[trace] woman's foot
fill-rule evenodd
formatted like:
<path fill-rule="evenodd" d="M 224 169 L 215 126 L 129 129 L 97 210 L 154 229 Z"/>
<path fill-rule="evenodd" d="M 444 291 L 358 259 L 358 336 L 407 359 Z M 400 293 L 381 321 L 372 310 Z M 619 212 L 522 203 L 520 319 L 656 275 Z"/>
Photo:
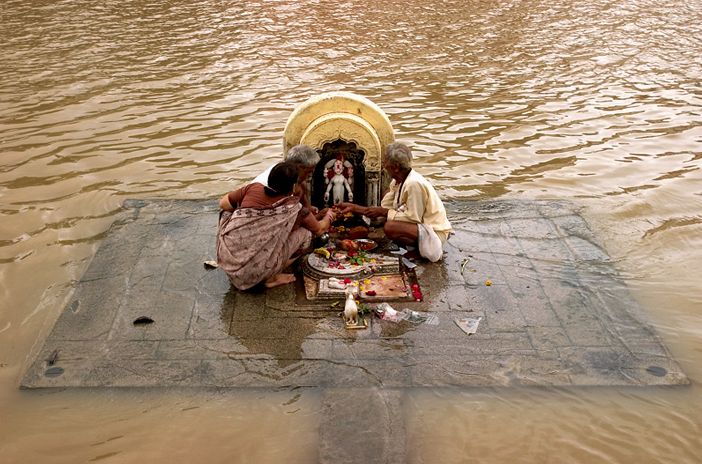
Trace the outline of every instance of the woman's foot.
<path fill-rule="evenodd" d="M 296 279 L 295 275 L 289 274 L 280 273 L 275 275 L 271 277 L 265 281 L 265 288 L 271 288 L 283 285 L 294 282 Z"/>

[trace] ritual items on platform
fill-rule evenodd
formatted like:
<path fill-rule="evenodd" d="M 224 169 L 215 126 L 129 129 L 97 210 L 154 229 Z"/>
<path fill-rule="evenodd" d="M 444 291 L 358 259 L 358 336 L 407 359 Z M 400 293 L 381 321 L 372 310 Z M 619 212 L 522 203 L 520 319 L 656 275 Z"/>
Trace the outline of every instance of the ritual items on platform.
<path fill-rule="evenodd" d="M 341 213 L 341 209 L 336 205 L 331 208 L 337 213 L 337 218 L 329 229 L 329 233 L 333 236 L 340 239 L 358 239 L 367 238 L 370 230 L 369 228 L 370 220 L 362 216 L 357 216 L 350 212 L 343 214 Z"/>
<path fill-rule="evenodd" d="M 345 328 L 348 330 L 353 330 L 364 329 L 368 328 L 368 322 L 365 317 L 361 316 L 360 315 L 355 323 L 351 322 L 348 322 L 344 321 Z"/>
<path fill-rule="evenodd" d="M 351 228 L 345 231 L 345 237 L 352 239 L 360 239 L 368 237 L 369 233 L 369 227 L 359 225 Z"/>
<path fill-rule="evenodd" d="M 412 283 L 410 289 L 411 287 L 411 292 L 416 301 L 422 301 L 423 297 L 423 295 L 418 284 L 419 283 Z"/>
<path fill-rule="evenodd" d="M 314 250 L 314 253 L 319 255 L 323 257 L 324 258 L 329 259 L 331 256 L 331 252 L 328 248 L 321 247 Z"/>
<path fill-rule="evenodd" d="M 328 287 L 329 289 L 345 290 L 347 285 L 347 284 L 351 283 L 351 279 L 339 279 L 334 277 L 327 279 Z"/>
<path fill-rule="evenodd" d="M 352 286 L 349 285 L 345 290 L 345 296 L 344 319 L 347 325 L 357 325 L 358 321 L 358 307 L 355 299 L 356 297 L 356 289 Z"/>
<path fill-rule="evenodd" d="M 348 252 L 352 251 L 355 252 L 359 249 L 359 245 L 354 241 L 350 239 L 344 239 L 339 242 L 339 247 L 344 250 Z"/>
<path fill-rule="evenodd" d="M 355 286 L 358 301 L 373 303 L 385 301 L 423 301 L 423 296 L 415 271 L 401 264 L 401 257 L 370 251 L 377 247 L 377 242 L 369 239 L 345 239 L 339 240 L 329 239 L 323 246 L 316 249 L 303 260 L 302 265 L 304 276 L 305 293 L 308 300 L 342 298 L 349 284 Z"/>
<path fill-rule="evenodd" d="M 397 275 L 377 276 L 372 276 L 365 278 L 359 280 L 359 294 L 362 299 L 367 301 L 398 300 L 409 300 L 410 290 L 406 281 L 407 280 L 402 274 Z"/>
<path fill-rule="evenodd" d="M 410 279 L 402 274 L 391 274 L 387 275 L 374 275 L 357 279 L 336 277 L 323 278 L 315 280 L 305 276 L 305 278 L 315 288 L 310 288 L 307 294 L 308 299 L 340 299 L 345 297 L 345 290 L 349 287 L 353 287 L 357 294 L 358 301 L 372 303 L 387 301 L 416 301 L 412 285 L 405 281 Z"/>
<path fill-rule="evenodd" d="M 361 238 L 359 239 L 354 240 L 357 245 L 358 245 L 359 249 L 365 251 L 369 251 L 374 250 L 379 245 L 373 240 L 362 238 Z"/>
<path fill-rule="evenodd" d="M 369 252 L 359 248 L 363 246 L 369 246 L 369 241 L 360 244 L 348 239 L 340 242 L 340 248 L 335 248 L 331 246 L 317 248 L 307 259 L 307 264 L 316 271 L 333 276 L 356 274 L 371 274 L 381 272 L 386 273 L 399 271 L 399 263 L 397 258 Z"/>

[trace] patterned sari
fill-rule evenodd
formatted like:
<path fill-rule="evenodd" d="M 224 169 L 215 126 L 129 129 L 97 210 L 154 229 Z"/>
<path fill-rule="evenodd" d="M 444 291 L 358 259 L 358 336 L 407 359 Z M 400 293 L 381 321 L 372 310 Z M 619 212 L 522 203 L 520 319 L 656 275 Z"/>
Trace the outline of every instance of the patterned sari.
<path fill-rule="evenodd" d="M 260 209 L 250 208 L 240 208 L 232 212 L 221 211 L 217 239 L 217 261 L 220 268 L 226 272 L 232 284 L 239 290 L 245 290 L 281 272 L 287 260 L 302 246 L 309 246 L 311 239 L 311 232 L 301 227 L 292 230 L 302 206 L 298 197 L 287 197 L 277 202 L 269 208 Z"/>

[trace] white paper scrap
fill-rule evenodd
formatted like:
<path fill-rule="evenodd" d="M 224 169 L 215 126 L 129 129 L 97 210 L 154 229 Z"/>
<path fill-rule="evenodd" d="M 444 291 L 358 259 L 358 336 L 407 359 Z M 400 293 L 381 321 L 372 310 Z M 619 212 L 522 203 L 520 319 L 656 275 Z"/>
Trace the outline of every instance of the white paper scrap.
<path fill-rule="evenodd" d="M 406 254 L 407 252 L 407 250 L 401 247 L 398 250 L 392 251 L 389 253 L 396 255 L 402 256 Z"/>
<path fill-rule="evenodd" d="M 476 317 L 472 318 L 463 318 L 455 319 L 455 322 L 466 334 L 471 335 L 477 332 L 478 326 L 482 318 L 483 317 Z"/>

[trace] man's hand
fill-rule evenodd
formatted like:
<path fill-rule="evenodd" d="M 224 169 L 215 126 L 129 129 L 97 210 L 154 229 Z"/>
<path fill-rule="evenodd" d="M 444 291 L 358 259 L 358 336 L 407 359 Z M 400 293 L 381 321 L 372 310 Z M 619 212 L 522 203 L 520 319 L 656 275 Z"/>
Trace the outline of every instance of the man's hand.
<path fill-rule="evenodd" d="M 387 217 L 388 209 L 381 207 L 366 207 L 352 203 L 345 203 L 347 202 L 339 204 L 341 214 L 345 214 L 349 212 L 355 214 L 364 215 L 372 219 L 381 218 Z"/>
<path fill-rule="evenodd" d="M 352 213 L 357 214 L 361 212 L 361 207 L 358 205 L 353 203 L 343 202 L 338 204 L 339 209 L 340 207 L 340 212 L 341 214 Z"/>
<path fill-rule="evenodd" d="M 372 219 L 383 218 L 387 217 L 387 209 L 385 209 L 381 207 L 367 207 L 364 212 L 364 215 Z"/>

